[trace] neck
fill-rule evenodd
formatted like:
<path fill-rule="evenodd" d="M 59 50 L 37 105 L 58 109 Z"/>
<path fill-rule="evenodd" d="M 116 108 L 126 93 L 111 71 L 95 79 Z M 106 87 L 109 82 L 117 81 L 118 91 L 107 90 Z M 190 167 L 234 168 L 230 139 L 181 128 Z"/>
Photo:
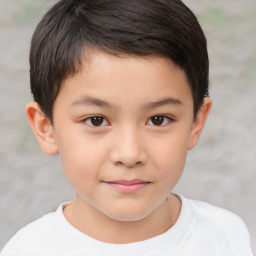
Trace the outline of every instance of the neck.
<path fill-rule="evenodd" d="M 117 244 L 124 244 L 141 241 L 154 237 L 163 233 L 174 225 L 179 215 L 181 206 L 181 202 L 176 196 L 171 194 L 169 198 L 164 201 L 158 208 L 147 216 L 139 220 L 133 221 L 121 221 L 113 219 L 105 215 L 101 212 L 97 210 L 92 206 L 86 203 L 85 204 L 81 203 L 79 197 L 78 197 L 64 208 L 64 215 L 71 225 L 83 233 L 97 240 L 108 243 Z"/>

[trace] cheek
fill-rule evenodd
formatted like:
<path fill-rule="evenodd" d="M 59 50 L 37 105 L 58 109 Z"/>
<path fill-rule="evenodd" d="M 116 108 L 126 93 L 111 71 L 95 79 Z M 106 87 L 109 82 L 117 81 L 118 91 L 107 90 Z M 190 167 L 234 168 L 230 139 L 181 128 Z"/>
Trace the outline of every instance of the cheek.
<path fill-rule="evenodd" d="M 154 148 L 152 148 L 152 152 L 154 152 L 153 157 L 154 164 L 159 171 L 158 175 L 160 175 L 162 180 L 167 180 L 173 182 L 177 181 L 181 175 L 183 171 L 186 159 L 187 151 L 187 144 L 189 136 L 184 133 L 175 133 L 166 137 L 154 144 Z"/>
<path fill-rule="evenodd" d="M 71 184 L 75 187 L 79 186 L 79 184 L 84 184 L 89 180 L 97 178 L 98 172 L 104 160 L 104 150 L 102 146 L 97 144 L 84 136 L 78 136 L 78 134 L 73 136 L 69 136 L 68 139 L 62 140 L 61 146 L 59 144 L 60 152 L 60 156 L 63 168 L 67 178 Z"/>

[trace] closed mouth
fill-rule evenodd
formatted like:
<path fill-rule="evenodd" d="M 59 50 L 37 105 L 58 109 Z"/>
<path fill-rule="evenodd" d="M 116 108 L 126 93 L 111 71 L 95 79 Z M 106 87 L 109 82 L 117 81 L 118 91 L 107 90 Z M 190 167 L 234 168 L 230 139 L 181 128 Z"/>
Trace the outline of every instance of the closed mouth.
<path fill-rule="evenodd" d="M 138 179 L 134 179 L 136 180 L 119 180 L 103 182 L 105 183 L 116 190 L 122 193 L 133 193 L 138 191 L 144 188 L 152 182 L 150 182 Z"/>

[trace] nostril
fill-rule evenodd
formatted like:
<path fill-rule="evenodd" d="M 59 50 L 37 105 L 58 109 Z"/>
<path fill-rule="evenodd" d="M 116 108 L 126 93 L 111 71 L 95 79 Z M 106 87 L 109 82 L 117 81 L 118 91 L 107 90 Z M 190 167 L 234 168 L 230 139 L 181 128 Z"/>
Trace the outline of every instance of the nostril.
<path fill-rule="evenodd" d="M 115 164 L 119 166 L 123 165 L 124 164 L 120 161 L 116 162 Z"/>
<path fill-rule="evenodd" d="M 129 168 L 132 168 L 136 166 L 136 167 L 142 165 L 142 162 L 141 161 L 131 162 L 127 162 L 117 161 L 115 164 L 119 166 L 125 166 Z"/>

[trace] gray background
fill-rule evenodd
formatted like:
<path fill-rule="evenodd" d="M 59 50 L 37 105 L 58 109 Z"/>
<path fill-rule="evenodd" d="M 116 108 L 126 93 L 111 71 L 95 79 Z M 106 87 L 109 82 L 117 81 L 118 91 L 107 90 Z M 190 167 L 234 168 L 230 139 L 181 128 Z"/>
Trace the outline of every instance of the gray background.
<path fill-rule="evenodd" d="M 210 71 L 211 88 L 210 93 L 214 103 L 212 111 L 198 146 L 189 153 L 184 175 L 175 190 L 191 198 L 203 200 L 228 209 L 241 216 L 247 225 L 251 234 L 254 251 L 256 253 L 256 188 L 255 184 L 256 178 L 256 62 L 256 0 L 227 0 L 223 1 L 197 0 L 190 1 L 186 0 L 187 5 L 195 12 L 199 19 L 208 39 L 211 66 Z M 49 0 L 0 0 L 0 174 L 0 250 L 8 240 L 19 228 L 46 213 L 55 210 L 60 202 L 72 199 L 74 194 L 63 175 L 58 157 L 50 157 L 43 154 L 40 150 L 27 123 L 24 111 L 24 106 L 31 98 L 29 90 L 29 75 L 28 56 L 30 39 L 37 23 L 42 15 L 53 2 Z"/>

